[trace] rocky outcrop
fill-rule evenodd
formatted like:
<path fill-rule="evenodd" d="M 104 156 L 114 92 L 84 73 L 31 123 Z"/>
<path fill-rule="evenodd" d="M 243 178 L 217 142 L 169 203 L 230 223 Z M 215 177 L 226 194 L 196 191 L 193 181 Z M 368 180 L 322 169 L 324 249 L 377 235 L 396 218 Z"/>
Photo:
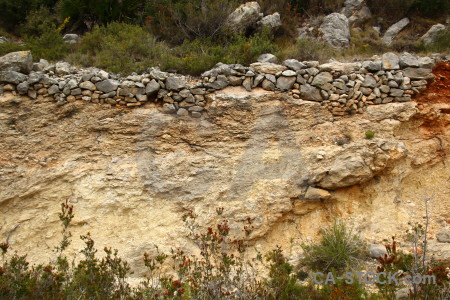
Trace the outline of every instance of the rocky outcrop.
<path fill-rule="evenodd" d="M 433 43 L 436 39 L 439 33 L 444 30 L 446 29 L 445 25 L 439 24 L 435 24 L 437 25 L 433 25 L 420 39 L 420 41 L 423 41 L 423 43 L 428 45 L 429 44 Z"/>
<path fill-rule="evenodd" d="M 257 2 L 248 2 L 241 5 L 233 12 L 229 15 L 225 23 L 225 28 L 233 32 L 243 32 L 248 28 L 255 25 L 259 19 L 260 20 L 262 18 L 261 9 Z"/>
<path fill-rule="evenodd" d="M 410 22 L 408 18 L 403 18 L 403 19 L 394 24 L 387 29 L 382 38 L 382 42 L 387 45 L 391 45 L 395 38 Z"/>
<path fill-rule="evenodd" d="M 260 29 L 260 30 L 264 30 L 266 28 L 273 30 L 278 28 L 282 25 L 281 18 L 280 14 L 277 12 L 275 13 L 270 15 L 264 16 L 261 20 L 257 22 L 257 24 Z"/>
<path fill-rule="evenodd" d="M 366 3 L 365 0 L 346 0 L 344 4 L 344 6 L 341 12 L 343 14 L 349 19 L 349 23 L 351 24 L 355 22 L 362 22 L 370 18 L 372 15 L 369 8 Z"/>
<path fill-rule="evenodd" d="M 322 34 L 322 38 L 333 47 L 345 47 L 349 46 L 350 41 L 350 37 L 349 22 L 346 16 L 342 14 L 336 13 L 332 13 L 324 18 L 323 22 L 319 28 L 319 30 Z"/>
<path fill-rule="evenodd" d="M 32 56 L 30 51 L 21 51 L 19 52 L 13 52 L 0 57 L 0 71 L 10 71 L 19 72 L 27 74 L 32 70 L 33 64 Z"/>

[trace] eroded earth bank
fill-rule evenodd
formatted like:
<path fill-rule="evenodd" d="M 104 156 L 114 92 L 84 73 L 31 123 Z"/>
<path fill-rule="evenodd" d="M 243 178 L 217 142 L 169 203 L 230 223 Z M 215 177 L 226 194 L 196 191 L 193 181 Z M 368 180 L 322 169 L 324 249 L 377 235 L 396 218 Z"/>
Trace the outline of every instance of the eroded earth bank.
<path fill-rule="evenodd" d="M 7 93 L 0 97 L 0 240 L 9 242 L 13 250 L 24 253 L 34 262 L 46 262 L 52 255 L 51 250 L 61 241 L 61 227 L 58 217 L 61 202 L 67 199 L 74 205 L 75 216 L 71 230 L 74 238 L 68 254 L 76 254 L 83 244 L 77 237 L 89 231 L 99 247 L 110 246 L 117 248 L 137 272 L 133 276 L 142 276 L 142 253 L 154 251 L 155 243 L 164 252 L 173 247 L 194 248 L 180 217 L 188 210 L 196 211 L 200 225 L 213 225 L 218 219 L 216 207 L 224 207 L 224 217 L 230 220 L 233 235 L 243 235 L 241 229 L 246 217 L 254 218 L 255 229 L 251 236 L 252 245 L 264 252 L 280 244 L 291 261 L 296 261 L 301 253 L 300 242 L 317 238 L 319 230 L 332 222 L 334 217 L 343 218 L 357 230 L 368 243 L 382 244 L 393 235 L 401 236 L 409 227 L 408 222 L 425 222 L 424 198 L 430 197 L 430 248 L 435 257 L 450 264 L 450 243 L 437 240 L 436 233 L 447 230 L 450 225 L 450 64 L 442 63 L 436 67 L 434 83 L 410 102 L 368 106 L 364 113 L 350 116 L 333 116 L 329 110 L 316 102 L 294 99 L 286 94 L 256 89 L 249 93 L 241 87 L 230 87 L 207 96 L 206 112 L 201 118 L 164 114 L 160 105 L 149 103 L 134 109 L 88 104 L 78 101 L 59 106 L 54 101 L 36 100 Z M 375 133 L 372 139 L 365 138 L 368 131 Z"/>

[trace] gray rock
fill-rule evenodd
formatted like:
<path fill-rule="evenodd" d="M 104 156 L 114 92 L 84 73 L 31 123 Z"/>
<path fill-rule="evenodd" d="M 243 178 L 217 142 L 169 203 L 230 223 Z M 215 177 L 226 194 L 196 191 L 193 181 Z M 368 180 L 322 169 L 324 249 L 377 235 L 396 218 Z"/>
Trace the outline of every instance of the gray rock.
<path fill-rule="evenodd" d="M 18 84 L 16 88 L 20 95 L 21 94 L 27 94 L 27 93 L 29 89 L 29 84 L 27 82 L 23 82 L 19 84 Z"/>
<path fill-rule="evenodd" d="M 70 88 L 68 89 L 73 89 L 77 87 L 78 85 L 78 83 L 76 79 L 71 79 L 67 82 L 66 87 Z"/>
<path fill-rule="evenodd" d="M 422 68 L 432 69 L 434 67 L 435 63 L 435 62 L 432 58 L 428 57 L 420 57 L 419 60 L 419 67 Z"/>
<path fill-rule="evenodd" d="M 39 82 L 43 77 L 45 75 L 41 72 L 31 72 L 28 77 L 27 82 L 32 85 Z"/>
<path fill-rule="evenodd" d="M 257 60 L 258 62 L 262 62 L 275 63 L 278 61 L 277 57 L 272 54 L 269 53 L 265 53 L 265 54 L 260 55 Z"/>
<path fill-rule="evenodd" d="M 70 44 L 75 44 L 79 42 L 80 38 L 77 34 L 65 34 L 63 37 L 64 42 Z"/>
<path fill-rule="evenodd" d="M 9 41 L 6 37 L 2 36 L 0 36 L 0 44 L 5 43 Z"/>
<path fill-rule="evenodd" d="M 49 95 L 53 95 L 59 92 L 60 91 L 58 86 L 57 85 L 53 85 L 49 88 L 48 89 L 48 93 Z"/>
<path fill-rule="evenodd" d="M 171 114 L 177 112 L 176 108 L 175 108 L 174 104 L 170 103 L 164 103 L 163 106 L 163 112 L 169 114 Z"/>
<path fill-rule="evenodd" d="M 108 79 L 98 82 L 95 84 L 97 89 L 102 92 L 107 93 L 117 90 L 120 84 L 118 81 L 110 79 Z"/>
<path fill-rule="evenodd" d="M 418 57 L 407 52 L 405 52 L 400 56 L 399 61 L 399 63 L 400 67 L 404 68 L 405 67 L 419 67 L 419 62 Z"/>
<path fill-rule="evenodd" d="M 396 70 L 400 68 L 399 62 L 399 58 L 395 53 L 389 52 L 384 54 L 383 53 L 382 59 L 383 69 L 386 70 Z"/>
<path fill-rule="evenodd" d="M 277 12 L 273 13 L 264 17 L 259 21 L 258 20 L 257 24 L 260 29 L 268 28 L 272 30 L 277 28 L 281 26 L 282 24 L 280 14 Z"/>
<path fill-rule="evenodd" d="M 290 70 L 287 70 L 282 72 L 282 76 L 286 76 L 288 77 L 295 76 L 298 74 L 294 71 Z"/>
<path fill-rule="evenodd" d="M 80 88 L 87 90 L 95 91 L 96 89 L 96 87 L 92 82 L 88 81 L 83 81 L 85 82 L 81 82 L 79 85 Z"/>
<path fill-rule="evenodd" d="M 317 88 L 308 84 L 304 84 L 306 85 L 302 85 L 300 89 L 300 97 L 304 100 L 318 101 L 322 101 L 322 96 L 321 98 L 320 90 Z"/>
<path fill-rule="evenodd" d="M 253 77 L 246 77 L 243 82 L 243 86 L 247 91 L 251 92 L 253 84 Z"/>
<path fill-rule="evenodd" d="M 27 80 L 27 76 L 24 74 L 14 71 L 0 71 L 0 82 L 9 83 L 18 84 Z"/>
<path fill-rule="evenodd" d="M 382 62 L 377 60 L 378 61 L 365 61 L 362 63 L 362 67 L 371 72 L 376 72 L 381 70 L 382 68 Z"/>
<path fill-rule="evenodd" d="M 154 79 L 152 79 L 146 86 L 145 92 L 147 95 L 151 95 L 156 93 L 160 88 L 160 86 L 158 82 Z"/>
<path fill-rule="evenodd" d="M 286 59 L 283 64 L 289 68 L 295 71 L 296 71 L 307 68 L 308 67 L 304 64 L 295 59 Z"/>
<path fill-rule="evenodd" d="M 268 79 L 264 79 L 262 83 L 262 88 L 269 91 L 274 91 L 275 89 L 275 84 L 269 80 Z"/>
<path fill-rule="evenodd" d="M 224 88 L 228 86 L 228 81 L 225 76 L 225 80 L 217 80 L 211 83 L 208 83 L 204 85 L 208 88 L 211 88 L 217 90 L 223 89 Z"/>
<path fill-rule="evenodd" d="M 318 74 L 314 77 L 314 78 L 311 84 L 311 85 L 321 87 L 325 85 L 327 83 L 329 83 L 333 81 L 333 77 L 331 73 L 327 72 L 323 72 Z"/>
<path fill-rule="evenodd" d="M 350 72 L 358 71 L 361 67 L 361 63 L 344 63 L 336 61 L 333 61 L 328 63 L 322 64 L 317 66 L 320 71 L 325 71 L 329 72 L 334 71 L 341 72 L 347 74 L 352 73 Z"/>
<path fill-rule="evenodd" d="M 20 51 L 18 52 L 12 52 L 0 57 L 0 71 L 13 71 L 22 73 L 27 74 L 31 72 L 33 68 L 32 56 L 30 51 Z"/>
<path fill-rule="evenodd" d="M 238 86 L 242 85 L 244 78 L 241 76 L 228 76 L 228 80 L 230 85 L 233 86 Z"/>
<path fill-rule="evenodd" d="M 33 70 L 36 71 L 45 71 L 49 69 L 50 67 L 50 65 L 48 61 L 44 59 L 39 59 L 41 60 L 37 63 L 34 63 L 33 66 Z"/>
<path fill-rule="evenodd" d="M 387 251 L 385 246 L 384 245 L 376 244 L 371 244 L 369 247 L 369 254 L 371 258 L 375 258 L 384 257 L 385 254 L 387 254 Z"/>
<path fill-rule="evenodd" d="M 400 89 L 392 88 L 391 90 L 390 88 L 390 93 L 389 93 L 391 97 L 399 97 L 403 96 L 404 92 L 402 89 Z"/>
<path fill-rule="evenodd" d="M 199 112 L 193 111 L 195 112 L 191 112 L 191 116 L 194 118 L 201 118 L 202 115 L 201 112 Z"/>
<path fill-rule="evenodd" d="M 375 88 L 377 84 L 377 82 L 373 76 L 369 75 L 368 74 L 365 78 L 364 82 L 362 84 L 363 87 Z"/>
<path fill-rule="evenodd" d="M 437 240 L 442 243 L 450 243 L 450 228 L 441 228 L 436 235 Z"/>
<path fill-rule="evenodd" d="M 180 77 L 172 77 L 172 76 L 167 78 L 165 83 L 166 85 L 166 89 L 171 90 L 181 90 L 185 88 L 186 88 L 186 82 Z"/>
<path fill-rule="evenodd" d="M 394 24 L 388 28 L 388 29 L 385 33 L 382 38 L 382 42 L 387 45 L 391 45 L 394 39 L 398 34 L 398 33 L 406 27 L 409 23 L 410 22 L 408 18 L 403 18 L 403 19 Z"/>
<path fill-rule="evenodd" d="M 312 187 L 308 187 L 308 188 L 304 196 L 305 200 L 310 200 L 315 201 L 319 200 L 323 201 L 328 200 L 331 198 L 331 195 L 329 191 L 322 189 Z"/>
<path fill-rule="evenodd" d="M 261 74 L 258 74 L 254 79 L 253 88 L 257 87 L 265 78 L 265 76 Z"/>
<path fill-rule="evenodd" d="M 80 88 L 76 88 L 70 91 L 72 92 L 70 94 L 74 96 L 77 96 L 82 94 L 82 90 Z"/>
<path fill-rule="evenodd" d="M 286 70 L 287 69 L 285 66 L 272 63 L 267 63 L 258 62 L 250 64 L 252 65 L 249 66 L 258 72 L 266 74 L 270 74 L 274 75 L 280 72 L 282 72 Z"/>
<path fill-rule="evenodd" d="M 143 94 L 138 94 L 135 96 L 138 101 L 141 102 L 146 102 L 148 100 L 148 96 Z"/>
<path fill-rule="evenodd" d="M 69 63 L 65 62 L 57 62 L 55 65 L 55 73 L 58 75 L 67 75 L 71 73 L 71 68 Z"/>
<path fill-rule="evenodd" d="M 241 5 L 233 12 L 228 16 L 225 22 L 225 28 L 230 31 L 239 33 L 244 31 L 248 28 L 254 26 L 261 17 L 260 12 L 261 9 L 259 4 L 256 2 L 248 2 Z"/>
<path fill-rule="evenodd" d="M 412 79 L 430 79 L 434 78 L 434 75 L 432 73 L 432 69 L 418 68 L 405 68 L 403 71 L 404 76 L 408 77 Z"/>
<path fill-rule="evenodd" d="M 337 13 L 332 13 L 324 18 L 323 22 L 318 30 L 323 34 L 322 38 L 329 44 L 334 47 L 345 47 L 349 46 L 350 40 L 350 36 L 349 23 L 348 19 L 345 15 Z"/>
<path fill-rule="evenodd" d="M 168 77 L 168 73 L 160 71 L 158 68 L 151 68 L 150 70 L 149 68 L 150 77 L 154 79 L 164 81 Z"/>
<path fill-rule="evenodd" d="M 184 116 L 182 117 L 186 116 L 189 116 L 189 114 L 188 110 L 187 110 L 184 108 L 180 108 L 179 110 L 178 108 L 177 115 L 180 116 Z"/>
<path fill-rule="evenodd" d="M 344 2 L 344 6 L 340 13 L 344 14 L 348 19 L 349 17 L 349 22 L 352 23 L 358 21 L 362 22 L 370 18 L 372 14 L 371 14 L 370 10 L 366 4 L 364 0 L 347 0 Z"/>
<path fill-rule="evenodd" d="M 276 87 L 281 90 L 288 90 L 292 88 L 292 87 L 296 81 L 296 77 L 290 76 L 292 77 L 280 76 L 277 80 Z"/>
<path fill-rule="evenodd" d="M 426 45 L 433 43 L 436 39 L 438 35 L 441 31 L 445 30 L 446 27 L 444 25 L 440 24 L 435 24 L 437 25 L 433 25 L 420 39 L 420 41 L 423 41 Z"/>

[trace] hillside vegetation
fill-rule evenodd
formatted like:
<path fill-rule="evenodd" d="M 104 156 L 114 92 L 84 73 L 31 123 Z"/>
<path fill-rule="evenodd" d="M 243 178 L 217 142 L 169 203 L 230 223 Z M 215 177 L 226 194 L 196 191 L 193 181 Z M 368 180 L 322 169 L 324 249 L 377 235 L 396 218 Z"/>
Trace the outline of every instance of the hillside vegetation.
<path fill-rule="evenodd" d="M 135 0 L 104 0 L 98 1 L 76 0 L 18 0 L 0 0 L 0 36 L 5 36 L 9 41 L 0 44 L 0 55 L 13 51 L 31 49 L 35 59 L 64 60 L 85 66 L 97 66 L 113 72 L 127 73 L 144 71 L 150 66 L 158 66 L 162 69 L 197 75 L 219 62 L 248 64 L 256 60 L 263 53 L 274 53 L 279 59 L 294 58 L 301 60 L 326 60 L 330 58 L 349 58 L 376 54 L 388 50 L 420 52 L 447 52 L 449 45 L 449 30 L 444 31 L 433 45 L 416 42 L 417 36 L 426 32 L 432 24 L 440 21 L 445 23 L 449 5 L 449 0 L 368 0 L 367 5 L 372 13 L 372 17 L 351 25 L 352 44 L 346 49 L 336 49 L 317 39 L 298 38 L 297 28 L 306 23 L 315 25 L 324 15 L 341 10 L 345 1 L 313 0 L 286 0 L 278 1 L 258 0 L 261 10 L 265 16 L 279 11 L 282 25 L 273 30 L 252 27 L 240 32 L 233 32 L 224 26 L 228 16 L 244 1 L 232 0 L 196 0 L 192 1 L 178 0 L 141 1 Z M 390 48 L 382 44 L 379 35 L 373 29 L 375 24 L 383 30 L 403 17 L 410 17 L 412 25 Z M 74 44 L 64 43 L 63 38 L 64 33 L 76 33 L 82 35 L 81 42 Z"/>

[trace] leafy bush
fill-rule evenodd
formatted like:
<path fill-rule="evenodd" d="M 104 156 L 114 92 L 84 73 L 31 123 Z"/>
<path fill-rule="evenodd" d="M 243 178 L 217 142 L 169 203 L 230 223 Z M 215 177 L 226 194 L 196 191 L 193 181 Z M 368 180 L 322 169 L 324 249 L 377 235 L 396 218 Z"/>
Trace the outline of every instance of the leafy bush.
<path fill-rule="evenodd" d="M 169 58 L 166 68 L 175 69 L 180 72 L 194 74 L 199 74 L 204 71 L 209 69 L 219 62 L 233 64 L 231 63 L 249 64 L 255 61 L 259 55 L 270 52 L 274 53 L 278 50 L 276 45 L 272 41 L 272 36 L 267 32 L 258 33 L 248 38 L 242 35 L 235 35 L 227 39 L 221 40 L 209 39 L 197 39 L 191 42 L 186 41 L 180 46 L 175 48 L 173 52 L 174 56 Z"/>
<path fill-rule="evenodd" d="M 57 26 L 58 22 L 57 16 L 51 12 L 49 8 L 45 7 L 38 8 L 40 9 L 30 11 L 27 15 L 24 23 L 20 27 L 19 31 L 22 36 L 27 37 L 37 37 L 42 35 L 46 33 L 50 29 L 54 26 Z"/>
<path fill-rule="evenodd" d="M 50 8 L 54 7 L 58 0 L 0 0 L 0 27 L 2 27 L 9 31 L 15 32 L 19 27 L 18 25 L 22 24 L 25 16 L 31 11 L 39 9 L 41 7 L 46 7 Z"/>
<path fill-rule="evenodd" d="M 295 44 L 288 46 L 281 50 L 281 58 L 293 58 L 301 61 L 304 60 L 317 60 L 322 62 L 331 58 L 339 53 L 339 51 L 333 48 L 326 43 L 322 41 L 316 39 L 308 38 L 301 38 L 296 40 Z"/>
<path fill-rule="evenodd" d="M 322 236 L 320 242 L 317 244 L 303 244 L 302 246 L 304 253 L 303 264 L 313 270 L 324 272 L 328 272 L 333 270 L 342 272 L 349 268 L 353 267 L 364 255 L 364 244 L 361 240 L 358 235 L 354 234 L 342 221 L 336 220 L 331 227 L 321 231 Z"/>
<path fill-rule="evenodd" d="M 171 43 L 177 45 L 182 43 L 186 40 L 205 39 L 215 38 L 221 35 L 223 27 L 227 17 L 240 3 L 236 0 L 230 0 L 226 1 L 220 0 L 211 0 L 207 1 L 201 0 L 193 0 L 189 1 L 183 0 L 157 0 L 147 2 L 146 12 L 147 16 L 145 22 L 153 34 Z"/>
<path fill-rule="evenodd" d="M 372 130 L 367 130 L 365 133 L 365 138 L 368 139 L 373 139 L 375 135 L 375 132 Z"/>
<path fill-rule="evenodd" d="M 39 25 L 37 31 L 44 32 L 38 36 L 27 36 L 24 40 L 27 48 L 29 48 L 32 52 L 34 59 L 40 59 L 42 58 L 53 61 L 61 59 L 65 57 L 69 50 L 67 45 L 64 41 L 59 31 L 54 24 L 48 27 L 46 23 Z"/>
<path fill-rule="evenodd" d="M 431 45 L 424 46 L 425 50 L 432 52 L 439 52 L 443 53 L 445 52 L 449 52 L 450 48 L 450 26 L 446 26 L 448 27 L 443 31 L 439 32 L 434 43 L 430 44 Z"/>
<path fill-rule="evenodd" d="M 143 5 L 142 1 L 136 0 L 98 0 L 94 1 L 86 0 L 60 0 L 58 3 L 57 9 L 62 19 L 70 17 L 72 28 L 72 30 L 79 30 L 83 31 L 92 29 L 96 25 L 106 25 L 111 22 L 121 21 L 119 22 L 137 23 L 142 17 L 140 15 L 142 11 Z"/>
<path fill-rule="evenodd" d="M 20 51 L 25 50 L 25 47 L 16 43 L 12 42 L 7 42 L 3 43 L 0 43 L 0 56 L 4 55 L 11 52 Z"/>
<path fill-rule="evenodd" d="M 149 33 L 139 26 L 122 23 L 113 22 L 105 26 L 96 26 L 92 32 L 86 34 L 81 40 L 80 44 L 74 53 L 66 57 L 71 63 L 78 63 L 87 66 L 95 66 L 106 69 L 113 72 L 118 72 L 124 74 L 128 74 L 132 72 L 141 72 L 145 70 L 149 67 L 164 63 L 166 57 L 170 51 L 164 43 L 158 41 Z"/>

